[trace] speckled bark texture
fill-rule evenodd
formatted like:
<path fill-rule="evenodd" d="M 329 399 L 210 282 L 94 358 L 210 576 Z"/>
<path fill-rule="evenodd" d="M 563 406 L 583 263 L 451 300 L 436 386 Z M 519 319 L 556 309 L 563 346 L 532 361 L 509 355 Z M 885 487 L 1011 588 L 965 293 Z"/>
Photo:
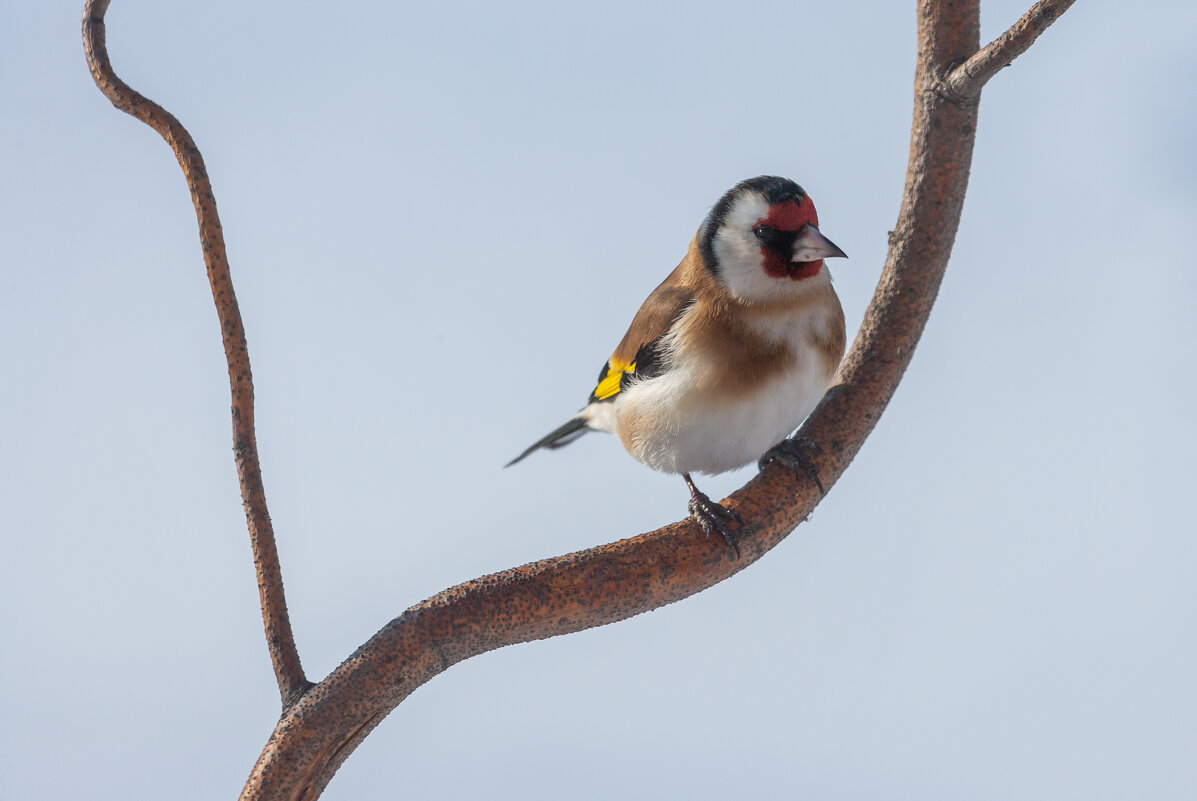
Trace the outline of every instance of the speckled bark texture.
<path fill-rule="evenodd" d="M 87 62 L 98 87 L 115 106 L 151 126 L 170 144 L 183 170 L 196 211 L 203 254 L 220 323 L 231 388 L 234 454 L 251 540 L 267 642 L 284 706 L 298 698 L 310 685 L 304 675 L 290 625 L 273 529 L 267 508 L 257 449 L 254 419 L 254 389 L 244 329 L 232 283 L 219 216 L 204 161 L 193 139 L 175 117 L 132 89 L 114 74 L 107 54 L 104 18 L 110 0 L 87 0 L 83 17 L 83 35 Z"/>
<path fill-rule="evenodd" d="M 751 565 L 799 525 L 821 498 L 813 483 L 778 465 L 771 465 L 725 502 L 746 520 L 738 535 L 743 558 L 736 559 L 720 538 L 708 538 L 691 519 L 628 539 L 487 576 L 453 587 L 415 606 L 390 622 L 321 682 L 311 686 L 304 677 L 289 626 L 275 546 L 260 479 L 253 428 L 253 388 L 243 330 L 231 282 L 215 203 L 198 149 L 177 120 L 121 82 L 111 71 L 104 45 L 105 0 L 87 0 L 83 23 L 88 62 L 98 86 L 117 106 L 160 131 L 178 155 L 196 207 L 205 258 L 220 319 L 232 386 L 235 454 L 254 552 L 268 641 L 285 710 L 243 789 L 242 799 L 314 799 L 358 743 L 413 690 L 458 661 L 507 645 L 559 635 L 618 621 L 692 595 Z M 918 49 L 911 144 L 904 196 L 883 273 L 861 329 L 830 391 L 799 433 L 820 445 L 810 453 L 828 490 L 852 461 L 893 395 L 923 331 L 943 277 L 958 226 L 969 174 L 981 87 L 1071 5 L 1074 0 L 1042 0 L 991 46 L 979 51 L 979 0 L 921 0 L 918 6 Z"/>

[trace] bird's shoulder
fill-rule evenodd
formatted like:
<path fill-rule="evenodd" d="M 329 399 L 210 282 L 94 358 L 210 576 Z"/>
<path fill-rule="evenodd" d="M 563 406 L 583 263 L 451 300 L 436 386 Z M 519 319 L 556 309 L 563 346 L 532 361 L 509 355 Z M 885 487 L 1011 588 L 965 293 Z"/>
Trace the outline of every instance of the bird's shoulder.
<path fill-rule="evenodd" d="M 665 368 L 663 357 L 664 340 L 687 309 L 695 302 L 697 295 L 691 277 L 694 269 L 693 260 L 698 257 L 696 248 L 692 246 L 686 257 L 644 301 L 634 317 L 627 331 L 600 371 L 596 386 L 590 397 L 590 402 L 611 401 L 634 380 L 642 380 L 659 375 Z"/>

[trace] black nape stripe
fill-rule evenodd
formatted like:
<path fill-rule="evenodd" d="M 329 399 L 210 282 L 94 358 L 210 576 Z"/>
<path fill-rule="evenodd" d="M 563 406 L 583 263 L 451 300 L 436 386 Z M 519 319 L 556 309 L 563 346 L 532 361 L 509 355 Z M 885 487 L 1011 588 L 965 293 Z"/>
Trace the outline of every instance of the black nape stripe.
<path fill-rule="evenodd" d="M 807 195 L 798 184 L 788 179 L 775 176 L 757 176 L 740 182 L 721 197 L 702 224 L 699 237 L 699 249 L 705 266 L 712 274 L 717 274 L 717 261 L 713 252 L 713 238 L 726 221 L 727 216 L 736 200 L 748 191 L 753 191 L 762 195 L 768 204 L 772 205 L 790 200 L 801 202 Z"/>

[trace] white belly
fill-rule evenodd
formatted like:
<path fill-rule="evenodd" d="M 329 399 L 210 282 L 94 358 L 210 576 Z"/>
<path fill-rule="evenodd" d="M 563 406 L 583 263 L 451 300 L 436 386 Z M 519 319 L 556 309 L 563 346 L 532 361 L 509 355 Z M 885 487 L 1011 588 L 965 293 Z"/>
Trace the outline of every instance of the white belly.
<path fill-rule="evenodd" d="M 713 399 L 710 392 L 699 391 L 695 372 L 682 364 L 660 377 L 629 387 L 612 405 L 613 428 L 631 455 L 651 468 L 668 473 L 720 473 L 754 462 L 770 448 L 792 433 L 815 408 L 831 381 L 815 354 L 803 349 L 792 368 L 744 396 L 725 395 Z"/>

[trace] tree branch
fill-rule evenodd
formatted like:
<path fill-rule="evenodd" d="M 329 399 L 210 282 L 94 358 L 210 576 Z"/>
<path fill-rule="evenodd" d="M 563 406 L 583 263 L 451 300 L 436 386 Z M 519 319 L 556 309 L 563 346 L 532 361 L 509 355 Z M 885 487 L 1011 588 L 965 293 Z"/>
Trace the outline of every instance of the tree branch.
<path fill-rule="evenodd" d="M 719 538 L 708 539 L 690 519 L 633 538 L 528 565 L 461 584 L 416 605 L 381 630 L 282 717 L 243 790 L 242 799 L 312 799 L 318 796 L 346 757 L 390 711 L 419 686 L 457 662 L 506 645 L 559 635 L 621 620 L 692 595 L 751 565 L 795 528 L 820 501 L 817 491 L 782 466 L 769 466 L 726 502 L 748 521 L 738 533 L 743 558 L 733 561 Z M 976 53 L 979 46 L 979 0 L 920 0 L 915 104 L 905 193 L 883 273 L 861 329 L 833 387 L 799 432 L 824 445 L 815 460 L 825 485 L 830 488 L 851 462 L 894 394 L 924 328 L 944 274 L 959 223 L 975 139 L 977 106 L 945 98 L 938 78 Z"/>
<path fill-rule="evenodd" d="M 170 144 L 182 168 L 196 211 L 203 253 L 221 328 L 231 388 L 234 453 L 251 542 L 268 647 L 285 710 L 311 686 L 303 672 L 288 617 L 276 544 L 262 482 L 254 424 L 254 388 L 243 324 L 232 284 L 223 235 L 215 201 L 202 156 L 188 132 L 178 120 L 154 102 L 137 93 L 115 75 L 107 53 L 104 17 L 110 0 L 87 0 L 83 16 L 83 36 L 88 66 L 99 89 L 119 109 L 149 125 Z"/>
<path fill-rule="evenodd" d="M 1076 0 L 1040 0 L 1003 34 L 955 68 L 945 77 L 941 91 L 948 97 L 958 102 L 976 102 L 985 84 L 998 72 L 1027 50 L 1046 29 L 1073 4 Z"/>
<path fill-rule="evenodd" d="M 252 431 L 252 382 L 214 205 L 198 150 L 174 118 L 118 81 L 107 64 L 102 17 L 108 0 L 88 0 L 83 26 L 89 62 L 99 87 L 117 106 L 153 126 L 174 146 L 191 188 L 225 340 L 233 386 L 235 440 L 272 653 L 284 699 L 299 698 L 286 708 L 243 789 L 242 799 L 312 799 L 318 796 L 347 756 L 391 710 L 419 686 L 457 662 L 506 645 L 545 638 L 618 621 L 692 595 L 752 564 L 796 527 L 820 500 L 816 490 L 783 467 L 770 465 L 727 501 L 747 522 L 738 533 L 743 558 L 734 561 L 719 538 L 709 539 L 690 519 L 622 541 L 520 567 L 455 586 L 411 608 L 383 628 L 321 682 L 307 692 L 286 620 L 273 541 L 262 495 Z M 972 158 L 980 86 L 1005 63 L 1024 51 L 1071 2 L 1040 1 L 1012 30 L 979 53 L 979 0 L 920 0 L 914 113 L 906 185 L 885 268 L 859 334 L 832 388 L 799 432 L 824 446 L 814 457 L 825 485 L 831 488 L 861 448 L 894 393 L 918 343 L 940 286 L 959 223 Z"/>

